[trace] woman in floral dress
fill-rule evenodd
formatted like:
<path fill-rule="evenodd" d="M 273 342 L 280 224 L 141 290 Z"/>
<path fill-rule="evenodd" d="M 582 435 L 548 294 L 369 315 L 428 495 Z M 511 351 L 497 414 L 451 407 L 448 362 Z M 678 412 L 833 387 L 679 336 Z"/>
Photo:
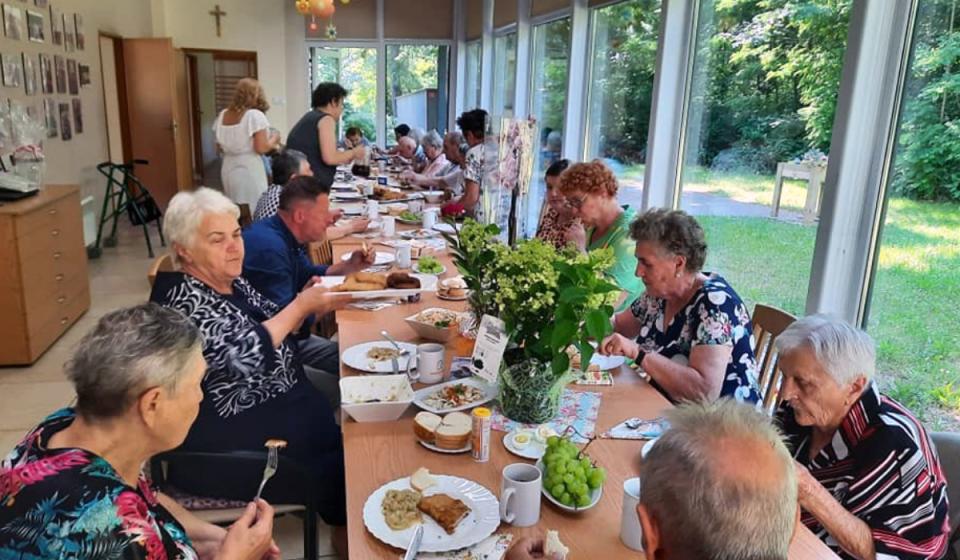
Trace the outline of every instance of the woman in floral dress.
<path fill-rule="evenodd" d="M 614 317 L 614 332 L 601 343 L 600 352 L 607 355 L 621 355 L 633 360 L 649 375 L 651 383 L 673 402 L 688 400 L 713 400 L 719 397 L 730 397 L 742 402 L 754 403 L 759 400 L 756 378 L 757 366 L 751 343 L 752 331 L 750 316 L 743 301 L 722 276 L 702 271 L 707 248 L 703 230 L 694 218 L 681 211 L 654 209 L 639 216 L 631 225 L 631 236 L 636 243 L 637 274 L 646 290 L 629 308 Z"/>

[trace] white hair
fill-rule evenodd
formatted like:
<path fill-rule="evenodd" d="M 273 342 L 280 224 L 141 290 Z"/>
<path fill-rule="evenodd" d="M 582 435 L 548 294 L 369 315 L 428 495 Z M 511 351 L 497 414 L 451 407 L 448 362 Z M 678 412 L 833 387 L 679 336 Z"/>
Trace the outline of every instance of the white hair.
<path fill-rule="evenodd" d="M 421 145 L 425 147 L 429 146 L 440 150 L 443 146 L 443 139 L 436 130 L 432 130 L 427 133 L 424 136 L 421 140 Z"/>
<path fill-rule="evenodd" d="M 849 384 L 859 376 L 864 376 L 869 382 L 875 374 L 876 353 L 874 341 L 867 333 L 838 318 L 823 314 L 817 314 L 802 318 L 793 323 L 778 336 L 775 343 L 778 353 L 782 355 L 804 348 L 812 351 L 817 362 L 842 386 Z"/>
<path fill-rule="evenodd" d="M 685 403 L 666 413 L 670 427 L 652 448 L 642 465 L 642 489 L 640 499 L 661 528 L 665 546 L 687 552 L 687 557 L 709 560 L 785 560 L 793 532 L 797 507 L 797 484 L 793 461 L 779 433 L 768 417 L 750 406 L 726 398 L 710 403 Z"/>
<path fill-rule="evenodd" d="M 236 204 L 220 192 L 206 187 L 200 187 L 193 191 L 185 191 L 177 193 L 170 201 L 164 214 L 163 225 L 164 234 L 170 239 L 170 253 L 175 267 L 179 269 L 180 265 L 179 258 L 174 244 L 187 248 L 191 248 L 195 240 L 198 228 L 207 214 L 229 214 L 236 218 L 240 215 L 239 209 Z"/>

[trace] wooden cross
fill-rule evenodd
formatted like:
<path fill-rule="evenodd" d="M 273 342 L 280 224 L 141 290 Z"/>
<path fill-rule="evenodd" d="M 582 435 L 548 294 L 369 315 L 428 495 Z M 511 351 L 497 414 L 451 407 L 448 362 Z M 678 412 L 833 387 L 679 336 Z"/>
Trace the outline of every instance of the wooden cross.
<path fill-rule="evenodd" d="M 218 3 L 215 7 L 215 10 L 213 10 L 208 13 L 216 18 L 217 36 L 221 38 L 221 17 L 227 15 L 227 13 L 221 10 L 221 9 Z"/>

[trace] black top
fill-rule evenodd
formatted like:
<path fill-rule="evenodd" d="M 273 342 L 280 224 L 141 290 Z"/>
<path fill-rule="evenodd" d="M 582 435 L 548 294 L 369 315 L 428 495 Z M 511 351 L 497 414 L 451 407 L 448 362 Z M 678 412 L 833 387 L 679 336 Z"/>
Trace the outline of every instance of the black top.
<path fill-rule="evenodd" d="M 310 110 L 296 123 L 289 133 L 287 139 L 287 148 L 301 151 L 307 156 L 315 178 L 324 186 L 328 188 L 333 184 L 336 167 L 325 164 L 321 156 L 321 149 L 318 134 L 318 124 L 321 119 L 330 115 L 318 110 Z"/>

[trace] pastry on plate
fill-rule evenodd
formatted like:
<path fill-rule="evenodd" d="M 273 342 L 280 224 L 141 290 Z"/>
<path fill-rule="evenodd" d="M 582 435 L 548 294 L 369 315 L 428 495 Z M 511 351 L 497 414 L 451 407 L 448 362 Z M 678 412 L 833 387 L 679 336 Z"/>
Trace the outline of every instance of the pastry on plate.
<path fill-rule="evenodd" d="M 386 286 L 391 289 L 418 289 L 421 287 L 420 280 L 405 272 L 395 272 L 389 274 L 386 279 Z"/>
<path fill-rule="evenodd" d="M 344 292 L 350 292 L 373 291 L 383 290 L 387 288 L 387 276 L 383 274 L 363 272 L 358 272 L 347 275 L 343 283 L 333 288 L 333 291 Z"/>
<path fill-rule="evenodd" d="M 465 503 L 458 499 L 453 498 L 445 494 L 436 494 L 422 498 L 417 506 L 419 510 L 427 515 L 435 521 L 442 527 L 447 534 L 453 534 L 460 522 L 468 516 L 471 510 Z"/>
<path fill-rule="evenodd" d="M 467 285 L 462 277 L 454 277 L 441 281 L 438 289 L 441 296 L 455 298 L 463 297 L 466 295 Z"/>

